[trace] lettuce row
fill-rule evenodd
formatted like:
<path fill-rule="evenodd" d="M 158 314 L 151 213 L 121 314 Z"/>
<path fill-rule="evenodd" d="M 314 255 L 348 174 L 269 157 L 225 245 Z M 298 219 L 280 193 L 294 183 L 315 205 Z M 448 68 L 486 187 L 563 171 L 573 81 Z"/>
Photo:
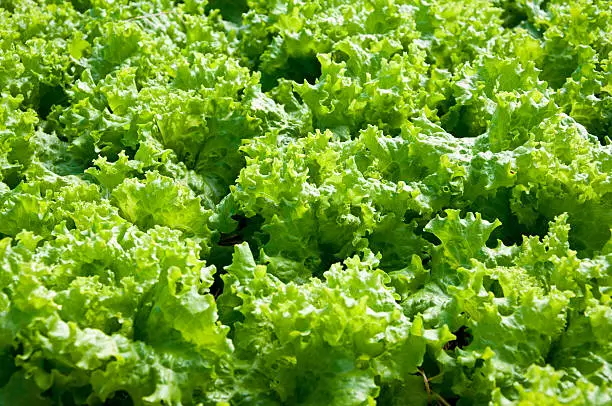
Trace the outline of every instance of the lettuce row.
<path fill-rule="evenodd" d="M 0 8 L 0 404 L 65 405 L 278 405 L 533 404 L 605 405 L 612 402 L 611 206 L 612 16 L 606 1 L 438 0 L 201 1 L 7 0 Z"/>

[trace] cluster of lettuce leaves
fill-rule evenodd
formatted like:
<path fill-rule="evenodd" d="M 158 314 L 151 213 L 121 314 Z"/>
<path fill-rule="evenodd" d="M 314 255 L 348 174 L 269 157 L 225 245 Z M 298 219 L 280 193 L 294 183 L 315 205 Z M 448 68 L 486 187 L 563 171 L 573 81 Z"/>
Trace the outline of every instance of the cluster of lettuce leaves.
<path fill-rule="evenodd" d="M 217 0 L 142 0 L 3 0 L 0 7 L 0 405 L 261 405 L 610 405 L 612 400 L 612 23 L 609 0 Z"/>

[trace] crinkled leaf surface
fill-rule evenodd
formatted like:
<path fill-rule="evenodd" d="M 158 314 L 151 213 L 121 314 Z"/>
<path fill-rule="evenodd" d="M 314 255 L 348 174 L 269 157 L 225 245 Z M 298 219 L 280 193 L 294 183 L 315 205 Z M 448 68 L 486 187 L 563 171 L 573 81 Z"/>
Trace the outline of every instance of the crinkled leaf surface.
<path fill-rule="evenodd" d="M 232 0 L 138 1 L 116 0 L 0 0 L 0 405 L 331 405 L 610 405 L 612 401 L 612 17 L 609 0 Z"/>

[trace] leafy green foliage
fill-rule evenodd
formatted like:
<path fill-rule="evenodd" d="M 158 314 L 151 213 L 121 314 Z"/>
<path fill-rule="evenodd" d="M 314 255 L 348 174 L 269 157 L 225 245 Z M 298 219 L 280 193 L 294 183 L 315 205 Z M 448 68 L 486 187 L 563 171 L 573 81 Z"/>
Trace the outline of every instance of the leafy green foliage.
<path fill-rule="evenodd" d="M 7 0 L 0 3 L 0 405 L 422 405 L 433 404 L 486 405 L 607 405 L 612 403 L 612 162 L 612 13 L 608 0 L 357 0 L 255 0 L 209 1 Z"/>

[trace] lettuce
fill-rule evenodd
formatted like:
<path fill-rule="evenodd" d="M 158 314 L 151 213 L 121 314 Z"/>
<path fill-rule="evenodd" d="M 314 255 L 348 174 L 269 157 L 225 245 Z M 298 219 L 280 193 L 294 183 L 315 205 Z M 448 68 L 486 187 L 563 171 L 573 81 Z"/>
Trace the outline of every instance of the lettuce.
<path fill-rule="evenodd" d="M 424 0 L 208 1 L 8 0 L 0 3 L 0 405 L 425 405 L 430 404 L 493 405 L 533 404 L 604 405 L 612 403 L 612 144 L 612 14 L 607 0 L 547 1 L 507 0 Z"/>

